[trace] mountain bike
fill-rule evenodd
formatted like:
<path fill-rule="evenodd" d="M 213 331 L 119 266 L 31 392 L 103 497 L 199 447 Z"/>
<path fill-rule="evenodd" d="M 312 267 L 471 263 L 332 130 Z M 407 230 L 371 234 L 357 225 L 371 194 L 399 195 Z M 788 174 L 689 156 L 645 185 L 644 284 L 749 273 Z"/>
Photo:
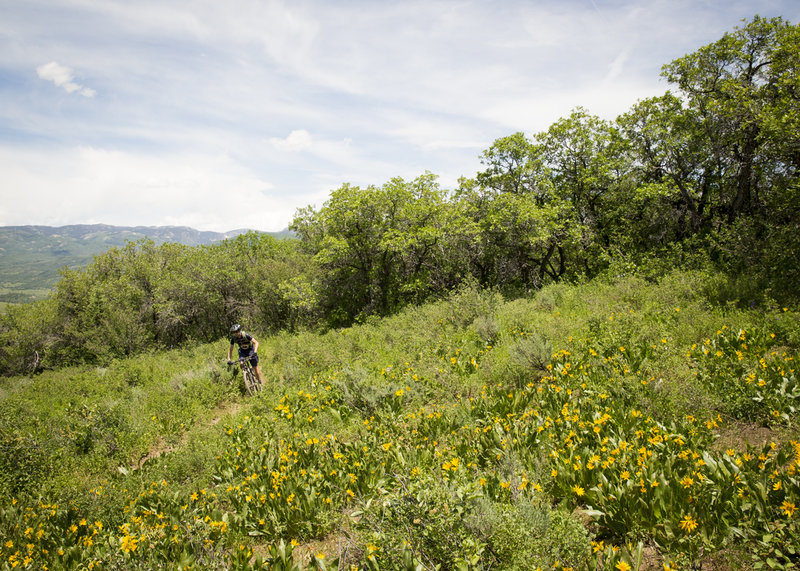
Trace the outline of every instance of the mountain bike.
<path fill-rule="evenodd" d="M 242 371 L 245 387 L 249 395 L 254 395 L 262 390 L 262 384 L 256 375 L 255 371 L 250 361 L 250 357 L 243 357 L 238 359 L 238 363 Z M 237 361 L 230 361 L 229 364 L 237 363 Z"/>

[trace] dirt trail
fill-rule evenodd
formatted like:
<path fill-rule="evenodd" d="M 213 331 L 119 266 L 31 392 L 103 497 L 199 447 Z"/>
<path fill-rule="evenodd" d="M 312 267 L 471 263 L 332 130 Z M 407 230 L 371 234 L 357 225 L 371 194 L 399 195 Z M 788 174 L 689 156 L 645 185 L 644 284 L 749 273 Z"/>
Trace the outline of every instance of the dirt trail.
<path fill-rule="evenodd" d="M 174 452 L 186 445 L 189 437 L 188 430 L 182 434 L 179 443 L 170 445 L 160 436 L 158 440 L 149 450 L 137 459 L 132 462 L 130 467 L 131 471 L 141 469 L 148 461 L 159 458 L 160 456 Z M 243 408 L 244 404 L 240 402 L 225 401 L 215 409 L 210 415 L 212 419 L 208 422 L 206 426 L 212 426 L 216 425 L 224 418 L 234 416 Z"/>

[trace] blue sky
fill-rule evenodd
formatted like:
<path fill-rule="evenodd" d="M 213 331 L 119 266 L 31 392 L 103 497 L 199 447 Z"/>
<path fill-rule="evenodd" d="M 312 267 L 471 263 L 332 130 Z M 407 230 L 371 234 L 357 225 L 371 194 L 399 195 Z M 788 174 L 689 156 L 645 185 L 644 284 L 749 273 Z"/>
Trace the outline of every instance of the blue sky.
<path fill-rule="evenodd" d="M 453 189 L 461 176 L 472 177 L 481 169 L 479 155 L 497 139 L 517 131 L 537 134 L 578 106 L 612 120 L 640 99 L 662 93 L 670 87 L 658 76 L 662 65 L 713 41 L 754 15 L 781 16 L 795 24 L 800 21 L 800 4 L 794 0 L 406 0 L 402 1 L 354 0 L 0 0 L 0 225 L 100 223 L 131 226 L 183 225 L 216 232 L 244 228 L 273 231 L 287 227 L 299 207 L 323 204 L 330 192 L 346 182 L 357 186 L 380 185 L 397 176 L 410 180 L 428 170 L 437 175 L 443 188 Z"/>

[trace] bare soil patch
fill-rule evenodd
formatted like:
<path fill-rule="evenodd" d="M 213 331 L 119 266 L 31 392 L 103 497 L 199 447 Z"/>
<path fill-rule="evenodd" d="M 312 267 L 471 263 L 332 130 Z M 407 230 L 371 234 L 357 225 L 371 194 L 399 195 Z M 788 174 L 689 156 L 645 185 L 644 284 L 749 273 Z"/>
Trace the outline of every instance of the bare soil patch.
<path fill-rule="evenodd" d="M 755 448 L 759 448 L 768 443 L 781 440 L 781 433 L 758 424 L 737 422 L 722 428 L 719 432 L 718 438 L 713 445 L 713 449 L 717 451 L 724 451 L 730 449 L 741 451 L 746 449 L 748 445 Z"/>

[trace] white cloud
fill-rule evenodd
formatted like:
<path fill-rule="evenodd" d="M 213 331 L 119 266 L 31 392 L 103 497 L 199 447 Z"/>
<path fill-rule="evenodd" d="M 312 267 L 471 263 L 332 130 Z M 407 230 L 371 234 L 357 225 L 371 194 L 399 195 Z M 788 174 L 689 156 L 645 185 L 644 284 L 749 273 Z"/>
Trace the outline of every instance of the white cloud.
<path fill-rule="evenodd" d="M 628 58 L 628 49 L 621 51 L 609 66 L 609 70 L 604 79 L 604 83 L 608 84 L 614 81 L 623 74 L 625 62 Z"/>
<path fill-rule="evenodd" d="M 530 134 L 545 131 L 560 118 L 567 117 L 576 107 L 584 107 L 589 113 L 607 120 L 613 120 L 630 109 L 639 100 L 663 94 L 667 89 L 668 85 L 655 77 L 650 81 L 619 77 L 615 80 L 565 86 L 553 91 L 542 90 L 525 97 L 510 97 L 484 110 L 481 115 L 489 121 L 506 126 L 509 131 L 523 131 Z"/>
<path fill-rule="evenodd" d="M 37 67 L 37 73 L 40 78 L 48 81 L 52 81 L 55 85 L 63 88 L 69 93 L 77 92 L 86 97 L 95 97 L 96 91 L 92 89 L 73 82 L 74 77 L 73 70 L 54 61 Z"/>
<path fill-rule="evenodd" d="M 305 130 L 293 130 L 285 139 L 275 138 L 270 138 L 269 142 L 276 150 L 288 152 L 298 152 L 309 148 L 312 144 L 312 139 L 310 134 Z"/>
<path fill-rule="evenodd" d="M 445 118 L 438 118 L 428 119 L 407 114 L 402 114 L 396 122 L 399 126 L 387 130 L 387 134 L 418 147 L 424 151 L 434 151 L 452 149 L 473 149 L 477 155 L 486 145 L 486 141 L 477 137 L 479 133 L 475 133 L 474 126 L 455 124 Z"/>
<path fill-rule="evenodd" d="M 333 140 L 313 137 L 309 132 L 303 129 L 291 131 L 287 138 L 280 138 L 274 137 L 267 139 L 267 143 L 275 150 L 285 154 L 283 160 L 292 160 L 291 155 L 297 155 L 294 159 L 299 167 L 304 161 L 307 165 L 309 156 L 321 159 L 327 164 L 337 167 L 337 171 L 342 167 L 357 169 L 359 164 L 363 159 L 352 149 L 352 140 L 348 138 L 341 140 Z"/>

